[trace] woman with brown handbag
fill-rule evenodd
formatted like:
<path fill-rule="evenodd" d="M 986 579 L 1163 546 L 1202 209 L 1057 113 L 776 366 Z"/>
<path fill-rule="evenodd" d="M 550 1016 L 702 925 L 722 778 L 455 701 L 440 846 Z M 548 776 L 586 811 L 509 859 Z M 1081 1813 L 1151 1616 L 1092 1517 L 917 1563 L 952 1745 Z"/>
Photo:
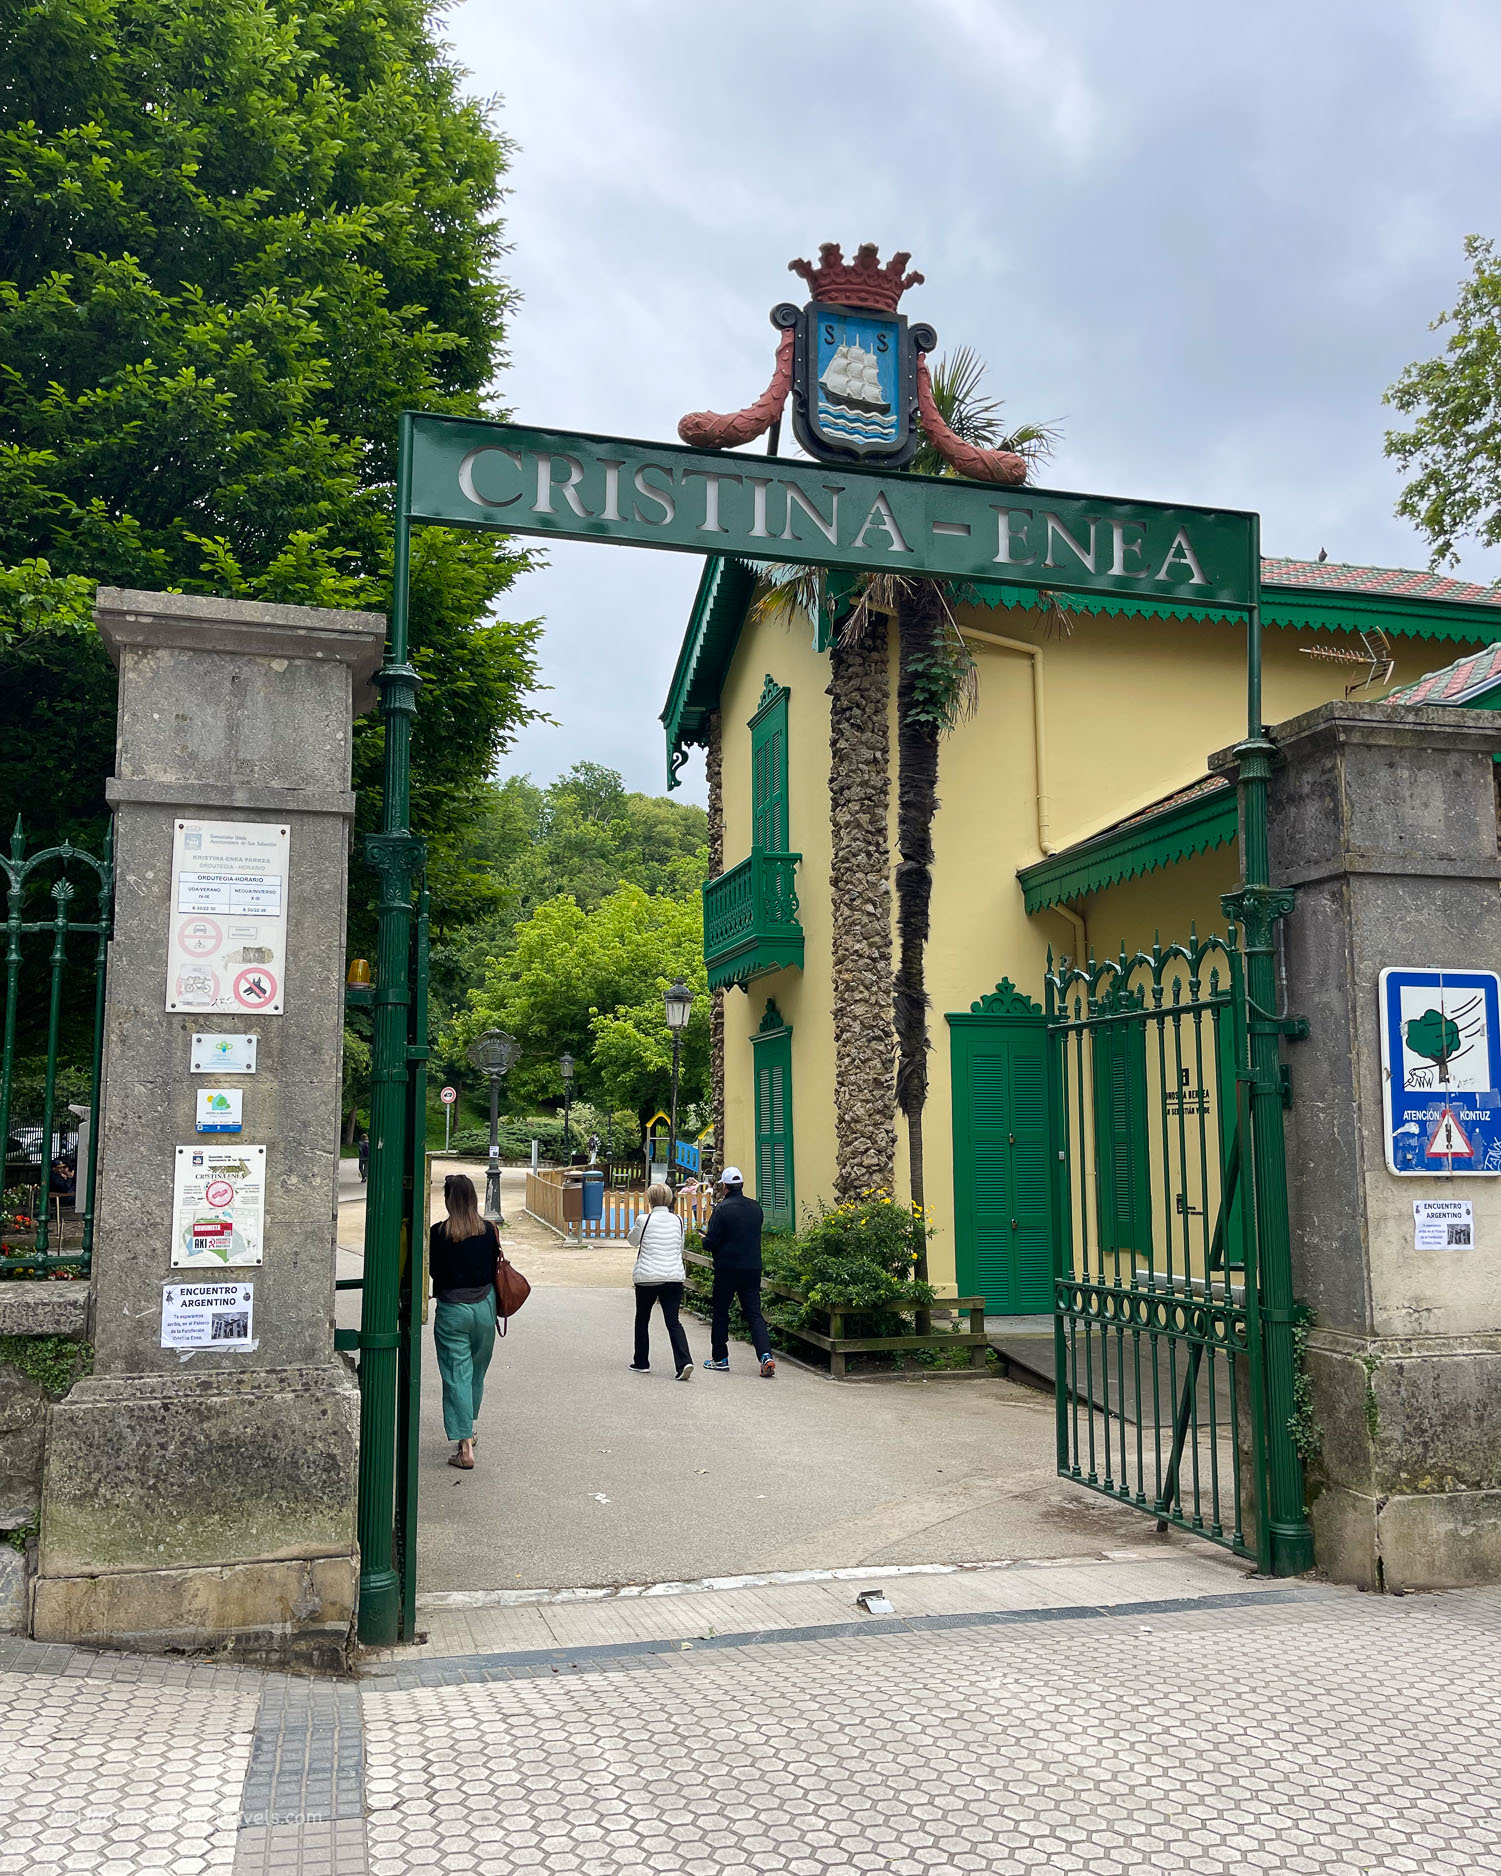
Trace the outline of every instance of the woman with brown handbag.
<path fill-rule="evenodd" d="M 448 1463 L 461 1469 L 473 1469 L 475 1429 L 496 1334 L 497 1312 L 496 1276 L 501 1253 L 495 1226 L 480 1216 L 475 1187 L 469 1176 L 459 1173 L 445 1177 L 444 1196 L 448 1217 L 430 1227 L 429 1268 L 435 1299 L 434 1338 L 441 1383 L 445 1435 L 458 1444 Z"/>

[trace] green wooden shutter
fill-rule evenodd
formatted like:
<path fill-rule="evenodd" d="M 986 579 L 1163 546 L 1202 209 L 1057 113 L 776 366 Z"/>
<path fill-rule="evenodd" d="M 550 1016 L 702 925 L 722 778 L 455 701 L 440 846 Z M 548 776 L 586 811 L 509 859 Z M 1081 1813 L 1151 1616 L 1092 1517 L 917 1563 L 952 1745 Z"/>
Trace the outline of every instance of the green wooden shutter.
<path fill-rule="evenodd" d="M 789 692 L 774 686 L 769 678 L 761 707 L 750 721 L 752 770 L 752 845 L 766 851 L 788 851 L 787 705 Z"/>
<path fill-rule="evenodd" d="M 771 1002 L 761 1032 L 753 1038 L 756 1113 L 756 1195 L 763 1208 L 768 1228 L 793 1229 L 795 1221 L 795 1204 L 792 1109 L 791 1031 L 776 1012 Z M 774 1019 L 776 1028 L 766 1027 Z"/>
<path fill-rule="evenodd" d="M 950 1018 L 957 1277 L 962 1294 L 982 1293 L 992 1314 L 1031 1314 L 1051 1312 L 1053 1267 L 1045 1026 L 1040 1012 L 1016 1015 Z"/>
<path fill-rule="evenodd" d="M 1152 1252 L 1151 1192 L 1147 1100 L 1148 1096 L 1145 1022 L 1123 1022 L 1106 1025 L 1093 1031 L 1095 1141 L 1100 1247 L 1103 1256 L 1133 1253 L 1149 1259 Z"/>

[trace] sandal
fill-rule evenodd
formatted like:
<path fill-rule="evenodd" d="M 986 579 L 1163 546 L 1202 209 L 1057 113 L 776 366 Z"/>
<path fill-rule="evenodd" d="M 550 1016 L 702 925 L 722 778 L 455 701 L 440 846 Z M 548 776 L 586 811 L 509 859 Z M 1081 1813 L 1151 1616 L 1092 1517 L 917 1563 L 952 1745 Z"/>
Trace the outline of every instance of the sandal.
<path fill-rule="evenodd" d="M 475 1462 L 472 1458 L 465 1460 L 460 1453 L 456 1452 L 448 1458 L 448 1465 L 461 1469 L 474 1469 Z"/>

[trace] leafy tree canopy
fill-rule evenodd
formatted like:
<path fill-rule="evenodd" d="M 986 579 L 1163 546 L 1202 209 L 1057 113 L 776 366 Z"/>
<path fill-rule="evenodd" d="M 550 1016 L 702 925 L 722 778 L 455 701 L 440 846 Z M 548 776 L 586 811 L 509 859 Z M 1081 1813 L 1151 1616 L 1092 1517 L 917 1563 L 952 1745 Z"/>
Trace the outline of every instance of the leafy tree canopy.
<path fill-rule="evenodd" d="M 520 1112 L 561 1096 L 557 1062 L 565 1050 L 577 1059 L 577 1092 L 645 1117 L 668 1102 L 672 1046 L 665 1020 L 663 992 L 681 974 L 695 994 L 692 1015 L 683 1039 L 680 1101 L 703 1102 L 708 1093 L 710 1010 L 702 943 L 702 908 L 697 897 L 678 899 L 626 883 L 587 912 L 569 895 L 548 899 L 517 927 L 513 950 L 495 959 L 442 1040 L 442 1054 L 458 1059 L 477 1032 L 493 1026 L 513 1034 L 521 1051 L 504 1084 L 508 1105 Z"/>
<path fill-rule="evenodd" d="M 1410 477 L 1395 511 L 1414 522 L 1431 543 L 1433 563 L 1457 561 L 1456 541 L 1470 534 L 1489 547 L 1501 544 L 1501 265 L 1491 240 L 1471 235 L 1464 244 L 1472 269 L 1451 309 L 1441 312 L 1430 329 L 1449 333 L 1442 355 L 1412 364 L 1386 393 L 1386 402 L 1414 421 L 1409 429 L 1388 432 L 1385 450 Z"/>
<path fill-rule="evenodd" d="M 697 899 L 708 870 L 707 817 L 703 808 L 627 791 L 618 772 L 585 761 L 545 788 L 521 775 L 492 788 L 455 857 L 465 874 L 467 903 L 486 905 L 487 913 L 465 924 L 449 923 L 432 953 L 431 998 L 440 1022 L 464 1006 L 468 991 L 482 982 L 492 959 L 512 949 L 517 925 L 548 900 L 566 893 L 585 912 L 593 911 L 625 882 L 650 893 Z"/>
<path fill-rule="evenodd" d="M 37 581 L 109 583 L 388 610 L 396 417 L 403 406 L 481 415 L 500 364 L 509 291 L 496 272 L 504 249 L 497 211 L 508 149 L 436 40 L 430 0 L 5 0 L 0 48 L 0 566 Z M 489 609 L 526 561 L 512 542 L 427 529 L 415 541 L 412 590 L 413 660 L 426 679 L 414 736 L 413 819 L 433 843 L 437 893 L 464 885 L 450 852 L 485 805 L 484 777 L 527 709 L 536 626 L 491 623 Z M 91 633 L 29 633 L 0 647 L 10 735 L 50 737 L 70 708 L 101 709 L 107 668 Z M 107 713 L 99 735 L 48 772 L 48 799 L 24 802 L 42 833 L 99 814 L 112 734 Z M 370 717 L 357 735 L 355 776 L 364 821 L 379 812 L 380 728 Z M 6 767 L 0 815 L 23 802 Z"/>

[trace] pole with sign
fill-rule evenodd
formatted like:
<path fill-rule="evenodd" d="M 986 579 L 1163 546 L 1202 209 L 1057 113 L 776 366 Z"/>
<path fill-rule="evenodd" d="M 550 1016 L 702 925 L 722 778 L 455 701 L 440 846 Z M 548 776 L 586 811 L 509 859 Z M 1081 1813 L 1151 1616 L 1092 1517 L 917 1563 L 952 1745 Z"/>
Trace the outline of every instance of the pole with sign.
<path fill-rule="evenodd" d="M 445 1109 L 445 1154 L 451 1149 L 453 1107 L 458 1097 L 458 1090 L 453 1085 L 445 1085 L 440 1091 L 440 1099 Z"/>

